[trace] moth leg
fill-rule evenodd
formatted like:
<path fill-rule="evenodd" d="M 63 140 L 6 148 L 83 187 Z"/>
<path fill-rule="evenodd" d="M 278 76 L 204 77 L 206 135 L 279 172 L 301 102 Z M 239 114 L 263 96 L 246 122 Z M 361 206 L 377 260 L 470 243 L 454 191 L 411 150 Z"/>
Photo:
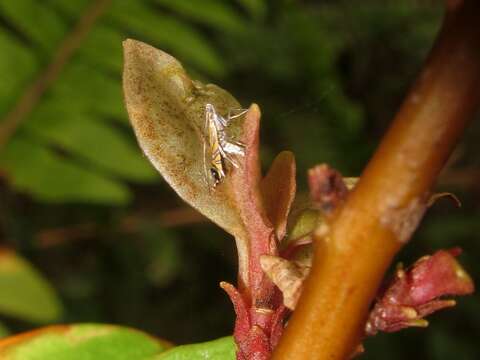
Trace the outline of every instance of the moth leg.
<path fill-rule="evenodd" d="M 228 118 L 228 122 L 229 121 L 242 116 L 249 110 L 247 109 L 230 109 L 228 113 L 227 120 Z M 237 114 L 233 114 L 236 112 L 238 112 Z"/>
<path fill-rule="evenodd" d="M 245 144 L 243 142 L 229 139 L 227 139 L 226 142 L 237 146 L 243 148 L 245 148 Z"/>
<path fill-rule="evenodd" d="M 230 163 L 234 168 L 239 168 L 240 166 L 240 165 L 235 157 L 233 157 L 229 155 L 225 156 L 224 159 Z"/>

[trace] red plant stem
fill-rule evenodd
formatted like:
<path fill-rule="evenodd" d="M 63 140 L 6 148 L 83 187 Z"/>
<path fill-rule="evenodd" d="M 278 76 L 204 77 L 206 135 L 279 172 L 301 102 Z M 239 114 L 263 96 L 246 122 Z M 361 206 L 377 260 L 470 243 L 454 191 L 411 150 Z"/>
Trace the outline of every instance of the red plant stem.
<path fill-rule="evenodd" d="M 358 185 L 332 220 L 327 238 L 317 238 L 313 268 L 297 307 L 273 356 L 275 360 L 287 359 L 304 360 L 347 360 L 361 339 L 368 310 L 386 270 L 397 253 L 415 228 L 422 214 L 425 195 L 430 189 L 480 101 L 480 0 L 452 0 L 447 2 L 447 12 L 442 29 L 420 75 L 406 98 L 394 120 L 392 125 L 364 172 Z"/>

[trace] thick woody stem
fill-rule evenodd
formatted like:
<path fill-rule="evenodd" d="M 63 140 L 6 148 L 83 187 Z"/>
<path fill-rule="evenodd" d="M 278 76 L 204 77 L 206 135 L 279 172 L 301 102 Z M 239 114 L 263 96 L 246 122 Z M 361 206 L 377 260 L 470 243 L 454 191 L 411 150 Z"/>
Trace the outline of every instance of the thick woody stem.
<path fill-rule="evenodd" d="M 480 101 L 480 2 L 476 0 L 447 0 L 447 12 L 442 29 L 422 71 L 396 116 L 391 127 L 364 172 L 360 181 L 343 206 L 334 216 L 327 237 L 317 237 L 314 264 L 297 307 L 274 354 L 273 359 L 302 359 L 341 360 L 348 359 L 361 339 L 368 310 L 386 270 L 395 255 L 410 237 L 422 216 L 425 206 L 426 196 Z"/>

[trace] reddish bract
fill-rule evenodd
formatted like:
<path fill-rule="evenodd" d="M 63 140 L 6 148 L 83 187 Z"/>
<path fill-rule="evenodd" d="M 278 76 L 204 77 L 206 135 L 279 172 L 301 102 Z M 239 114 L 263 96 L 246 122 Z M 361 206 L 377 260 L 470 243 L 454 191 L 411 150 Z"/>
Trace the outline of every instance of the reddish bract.
<path fill-rule="evenodd" d="M 379 331 L 394 332 L 407 327 L 427 327 L 428 323 L 424 317 L 438 310 L 456 305 L 454 300 L 441 299 L 448 295 L 466 295 L 474 292 L 474 285 L 472 280 L 455 259 L 462 251 L 458 248 L 448 250 L 441 250 L 430 256 L 422 257 L 407 270 L 398 269 L 390 285 L 383 291 L 370 314 L 366 327 L 366 335 L 374 335 Z"/>

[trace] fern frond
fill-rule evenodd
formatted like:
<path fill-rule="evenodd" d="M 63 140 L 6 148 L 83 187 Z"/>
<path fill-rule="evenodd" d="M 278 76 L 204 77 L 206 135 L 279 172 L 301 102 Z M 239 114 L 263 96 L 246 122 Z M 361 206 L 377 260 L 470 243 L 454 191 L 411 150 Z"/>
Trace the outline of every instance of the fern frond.
<path fill-rule="evenodd" d="M 183 16 L 221 31 L 225 31 L 234 33 L 243 32 L 248 24 L 232 6 L 228 5 L 228 2 L 219 0 L 202 0 L 201 3 L 197 1 L 183 0 L 172 1 L 170 0 L 155 0 L 155 2 Z"/>
<path fill-rule="evenodd" d="M 127 202 L 131 197 L 127 182 L 145 183 L 159 180 L 158 175 L 138 151 L 123 105 L 120 80 L 122 68 L 121 41 L 127 37 L 138 37 L 173 52 L 195 71 L 204 75 L 219 76 L 226 74 L 227 67 L 215 48 L 189 21 L 182 20 L 147 0 L 48 0 L 40 2 L 33 0 L 0 1 L 0 50 L 5 55 L 0 58 L 0 75 L 2 82 L 0 91 L 0 138 L 0 166 L 1 172 L 13 187 L 41 201 L 66 202 L 76 201 L 115 204 Z M 232 27 L 240 24 L 234 11 L 218 2 L 217 9 L 223 9 L 224 25 Z"/>

